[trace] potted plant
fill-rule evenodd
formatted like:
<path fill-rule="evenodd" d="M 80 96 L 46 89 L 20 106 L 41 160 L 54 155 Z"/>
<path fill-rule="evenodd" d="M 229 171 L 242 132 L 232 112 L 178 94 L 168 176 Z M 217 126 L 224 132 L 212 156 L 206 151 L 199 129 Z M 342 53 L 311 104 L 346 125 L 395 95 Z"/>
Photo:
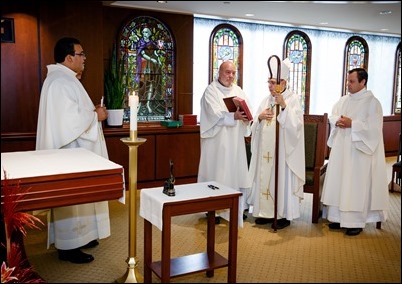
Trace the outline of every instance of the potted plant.
<path fill-rule="evenodd" d="M 124 60 L 121 58 L 118 59 L 116 53 L 116 49 L 114 46 L 111 61 L 108 68 L 105 72 L 104 79 L 104 85 L 105 105 L 108 110 L 108 117 L 107 121 L 109 126 L 122 126 L 123 122 L 124 106 L 126 92 L 125 91 L 126 87 L 125 82 L 125 73 Z M 117 116 L 115 119 L 115 115 Z"/>

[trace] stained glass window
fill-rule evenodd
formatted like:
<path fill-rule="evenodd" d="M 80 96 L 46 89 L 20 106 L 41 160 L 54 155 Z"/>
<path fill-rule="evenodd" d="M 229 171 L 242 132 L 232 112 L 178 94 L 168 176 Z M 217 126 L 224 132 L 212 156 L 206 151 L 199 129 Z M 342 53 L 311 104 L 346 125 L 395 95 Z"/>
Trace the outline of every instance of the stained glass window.
<path fill-rule="evenodd" d="M 211 61 L 210 64 L 210 77 L 209 82 L 211 83 L 218 76 L 218 72 L 220 64 L 225 61 L 229 60 L 233 62 L 237 68 L 236 77 L 234 82 L 242 88 L 242 47 L 242 37 L 240 33 L 237 28 L 231 25 L 227 24 L 221 24 L 216 27 L 212 32 L 210 40 L 210 45 L 211 49 L 210 54 Z"/>
<path fill-rule="evenodd" d="M 366 41 L 361 37 L 357 36 L 353 36 L 347 41 L 345 51 L 345 65 L 343 85 L 344 86 L 343 95 L 347 94 L 347 75 L 350 70 L 357 68 L 364 68 L 368 72 L 368 46 Z"/>
<path fill-rule="evenodd" d="M 305 114 L 309 114 L 310 90 L 310 76 L 311 54 L 311 43 L 309 38 L 304 32 L 298 31 L 292 31 L 286 36 L 285 43 L 285 58 L 288 57 L 292 65 L 289 76 L 288 84 L 288 88 L 297 95 L 299 96 L 302 109 L 303 109 Z"/>
<path fill-rule="evenodd" d="M 175 43 L 168 27 L 156 18 L 145 16 L 141 16 L 133 19 L 123 26 L 120 34 L 119 43 L 119 55 L 123 57 L 126 65 L 127 79 L 127 90 L 128 94 L 135 92 L 138 94 L 140 103 L 137 117 L 139 121 L 159 121 L 172 118 L 174 113 L 175 67 Z M 126 110 L 125 120 L 130 118 Z"/>
<path fill-rule="evenodd" d="M 392 105 L 392 112 L 390 113 L 397 114 L 401 114 L 401 43 L 399 43 L 397 47 L 395 59 L 396 64 L 395 65 L 395 70 L 394 75 L 395 73 L 394 84 L 393 98 Z"/>

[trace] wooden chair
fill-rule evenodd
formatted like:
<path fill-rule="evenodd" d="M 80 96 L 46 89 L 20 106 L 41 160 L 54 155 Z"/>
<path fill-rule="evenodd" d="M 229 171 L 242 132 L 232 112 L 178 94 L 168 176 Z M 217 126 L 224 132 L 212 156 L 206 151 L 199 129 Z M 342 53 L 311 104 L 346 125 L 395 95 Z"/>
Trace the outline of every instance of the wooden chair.
<path fill-rule="evenodd" d="M 390 192 L 394 192 L 394 183 L 399 184 L 397 185 L 401 186 L 401 151 L 402 153 L 401 146 L 401 133 L 399 133 L 399 147 L 397 156 L 397 160 L 392 166 L 392 178 L 391 183 Z"/>
<path fill-rule="evenodd" d="M 320 212 L 321 202 L 320 203 L 323 181 L 325 176 L 327 165 L 325 162 L 325 158 L 327 154 L 327 140 L 329 132 L 328 115 L 329 114 L 325 113 L 322 115 L 304 115 L 305 152 L 306 174 L 306 181 L 304 187 L 304 192 L 313 194 L 312 213 L 312 223 L 317 223 L 320 216 Z"/>

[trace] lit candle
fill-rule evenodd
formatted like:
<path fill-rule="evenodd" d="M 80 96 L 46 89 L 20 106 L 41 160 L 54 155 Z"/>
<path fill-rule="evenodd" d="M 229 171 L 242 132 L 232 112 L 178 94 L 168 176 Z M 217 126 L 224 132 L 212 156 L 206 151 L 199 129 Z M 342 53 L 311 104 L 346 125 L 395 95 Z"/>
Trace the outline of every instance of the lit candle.
<path fill-rule="evenodd" d="M 139 100 L 139 98 L 133 91 L 132 95 L 129 96 L 130 115 L 130 130 L 132 131 L 136 131 L 137 129 L 137 115 Z"/>

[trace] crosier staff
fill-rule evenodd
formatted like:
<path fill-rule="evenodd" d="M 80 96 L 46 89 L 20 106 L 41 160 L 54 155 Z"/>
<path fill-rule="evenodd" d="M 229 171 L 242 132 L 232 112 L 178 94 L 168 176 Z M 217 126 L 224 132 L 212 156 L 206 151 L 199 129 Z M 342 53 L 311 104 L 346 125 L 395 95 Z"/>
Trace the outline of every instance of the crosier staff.
<path fill-rule="evenodd" d="M 277 227 L 277 214 L 278 192 L 278 176 L 279 142 L 279 124 L 277 120 L 277 115 L 278 117 L 280 107 L 278 103 L 276 103 L 275 116 L 276 123 L 275 146 L 275 182 L 274 213 L 274 217 L 273 228 L 276 233 Z M 282 93 L 283 89 L 280 84 L 281 78 L 280 79 L 281 73 L 281 62 L 279 57 L 275 55 L 271 55 L 268 59 L 267 63 L 270 76 L 270 78 L 273 78 L 272 69 L 270 63 L 272 59 L 276 59 L 277 67 L 276 81 L 275 90 L 275 94 L 279 94 Z"/>

